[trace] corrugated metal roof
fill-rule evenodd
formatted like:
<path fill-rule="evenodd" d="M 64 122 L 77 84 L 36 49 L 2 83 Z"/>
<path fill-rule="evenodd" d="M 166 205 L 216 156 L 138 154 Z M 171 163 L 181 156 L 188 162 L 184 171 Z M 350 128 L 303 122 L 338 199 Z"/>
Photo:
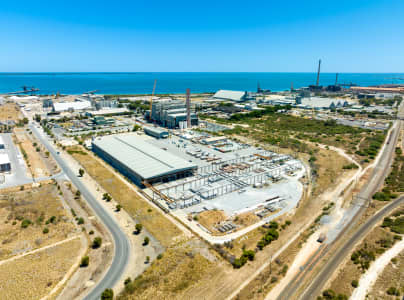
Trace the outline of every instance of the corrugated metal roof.
<path fill-rule="evenodd" d="M 246 94 L 246 92 L 240 91 L 223 90 L 219 90 L 214 94 L 213 98 L 224 99 L 226 99 L 236 101 L 242 101 Z"/>
<path fill-rule="evenodd" d="M 336 107 L 347 105 L 348 103 L 347 101 L 343 99 L 327 98 L 316 97 L 312 97 L 310 98 L 302 98 L 301 100 L 301 104 L 303 105 L 312 107 L 317 108 L 327 108 L 331 107 L 332 104 Z"/>
<path fill-rule="evenodd" d="M 148 179 L 156 177 L 170 174 L 190 169 L 196 168 L 196 165 L 146 142 L 141 138 L 135 135 L 129 134 L 123 135 L 114 135 L 98 138 L 92 143 L 112 156 L 121 163 L 136 173 L 144 179 Z"/>
<path fill-rule="evenodd" d="M 66 111 L 70 109 L 79 110 L 81 110 L 86 109 L 91 107 L 91 103 L 88 101 L 75 101 L 73 102 L 62 102 L 54 103 L 53 106 L 55 111 Z"/>
<path fill-rule="evenodd" d="M 153 132 L 157 134 L 167 133 L 168 135 L 168 131 L 165 129 L 154 127 L 143 126 L 145 127 L 143 128 L 145 131 L 149 130 L 147 131 Z"/>

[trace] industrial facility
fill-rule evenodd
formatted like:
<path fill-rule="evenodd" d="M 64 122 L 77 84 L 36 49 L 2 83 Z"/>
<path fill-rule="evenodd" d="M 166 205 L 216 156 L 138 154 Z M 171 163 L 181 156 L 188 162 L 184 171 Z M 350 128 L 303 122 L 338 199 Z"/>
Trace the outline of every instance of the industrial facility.
<path fill-rule="evenodd" d="M 247 92 L 240 91 L 222 90 L 218 90 L 213 96 L 214 99 L 221 100 L 229 101 L 242 102 L 247 100 Z"/>
<path fill-rule="evenodd" d="M 95 153 L 131 180 L 136 184 L 142 187 L 146 185 L 161 182 L 166 182 L 182 178 L 193 175 L 197 167 L 196 165 L 192 163 L 159 148 L 147 142 L 140 137 L 133 134 L 127 134 L 123 135 L 115 135 L 107 136 L 95 139 L 92 143 L 92 148 Z"/>
<path fill-rule="evenodd" d="M 149 135 L 159 139 L 162 138 L 168 138 L 169 136 L 169 132 L 166 130 L 161 128 L 155 127 L 146 127 L 146 126 L 143 128 L 145 133 Z"/>
<path fill-rule="evenodd" d="M 146 117 L 152 121 L 164 127 L 175 129 L 176 128 L 186 128 L 198 125 L 198 118 L 195 112 L 191 112 L 190 104 L 187 108 L 188 101 L 186 102 L 179 100 L 163 99 L 165 100 L 161 100 L 153 101 L 151 108 L 151 119 L 150 116 L 150 112 L 146 112 Z"/>

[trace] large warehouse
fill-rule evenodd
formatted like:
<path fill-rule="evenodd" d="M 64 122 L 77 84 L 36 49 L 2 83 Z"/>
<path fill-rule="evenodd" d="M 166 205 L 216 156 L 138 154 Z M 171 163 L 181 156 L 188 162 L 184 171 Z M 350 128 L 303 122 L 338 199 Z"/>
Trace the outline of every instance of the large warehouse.
<path fill-rule="evenodd" d="M 168 152 L 148 143 L 142 138 L 132 134 L 126 134 L 124 135 L 114 135 L 102 137 L 93 141 L 92 148 L 95 153 L 139 186 L 144 187 L 143 182 L 146 181 L 151 184 L 159 182 L 165 182 L 191 176 L 198 167 L 194 164 L 189 162 Z"/>

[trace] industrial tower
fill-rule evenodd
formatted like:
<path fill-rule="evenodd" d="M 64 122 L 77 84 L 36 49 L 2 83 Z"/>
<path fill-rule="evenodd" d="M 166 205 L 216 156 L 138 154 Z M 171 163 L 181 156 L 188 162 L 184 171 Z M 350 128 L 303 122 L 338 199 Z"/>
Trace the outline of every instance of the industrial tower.
<path fill-rule="evenodd" d="M 319 86 L 319 82 L 320 72 L 321 64 L 321 60 L 320 58 L 318 65 L 318 70 L 317 77 L 316 86 Z"/>
<path fill-rule="evenodd" d="M 187 128 L 190 128 L 191 127 L 191 123 L 190 108 L 190 90 L 191 89 L 187 88 L 186 93 L 186 103 L 187 119 Z"/>

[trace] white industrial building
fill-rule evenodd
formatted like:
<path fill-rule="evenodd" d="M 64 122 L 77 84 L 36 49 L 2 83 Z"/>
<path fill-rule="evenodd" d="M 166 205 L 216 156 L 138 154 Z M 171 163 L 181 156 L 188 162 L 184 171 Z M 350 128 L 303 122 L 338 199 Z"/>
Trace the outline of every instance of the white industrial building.
<path fill-rule="evenodd" d="M 91 102 L 86 100 L 80 101 L 76 101 L 78 100 L 71 102 L 53 102 L 53 111 L 56 112 L 75 111 L 79 111 L 89 109 L 92 107 L 91 104 Z"/>
<path fill-rule="evenodd" d="M 7 153 L 0 153 L 0 172 L 10 172 L 11 170 L 11 163 L 9 157 Z"/>
<path fill-rule="evenodd" d="M 247 92 L 239 91 L 223 90 L 219 90 L 213 95 L 213 99 L 224 100 L 226 100 L 238 102 L 242 102 L 247 100 Z"/>
<path fill-rule="evenodd" d="M 193 175 L 195 170 L 197 169 L 197 165 L 186 160 L 149 143 L 139 136 L 132 134 L 126 134 L 124 135 L 112 135 L 98 138 L 92 142 L 92 150 L 99 156 L 139 186 L 144 186 L 145 181 L 151 184 L 159 182 L 166 182 L 182 178 Z"/>
<path fill-rule="evenodd" d="M 4 141 L 1 135 L 0 138 L 0 149 L 5 149 L 5 146 Z"/>
<path fill-rule="evenodd" d="M 335 109 L 340 108 L 347 107 L 352 104 L 348 100 L 344 99 L 329 98 L 315 97 L 310 97 L 306 98 L 297 98 L 296 101 L 296 105 L 298 108 L 313 109 Z"/>

